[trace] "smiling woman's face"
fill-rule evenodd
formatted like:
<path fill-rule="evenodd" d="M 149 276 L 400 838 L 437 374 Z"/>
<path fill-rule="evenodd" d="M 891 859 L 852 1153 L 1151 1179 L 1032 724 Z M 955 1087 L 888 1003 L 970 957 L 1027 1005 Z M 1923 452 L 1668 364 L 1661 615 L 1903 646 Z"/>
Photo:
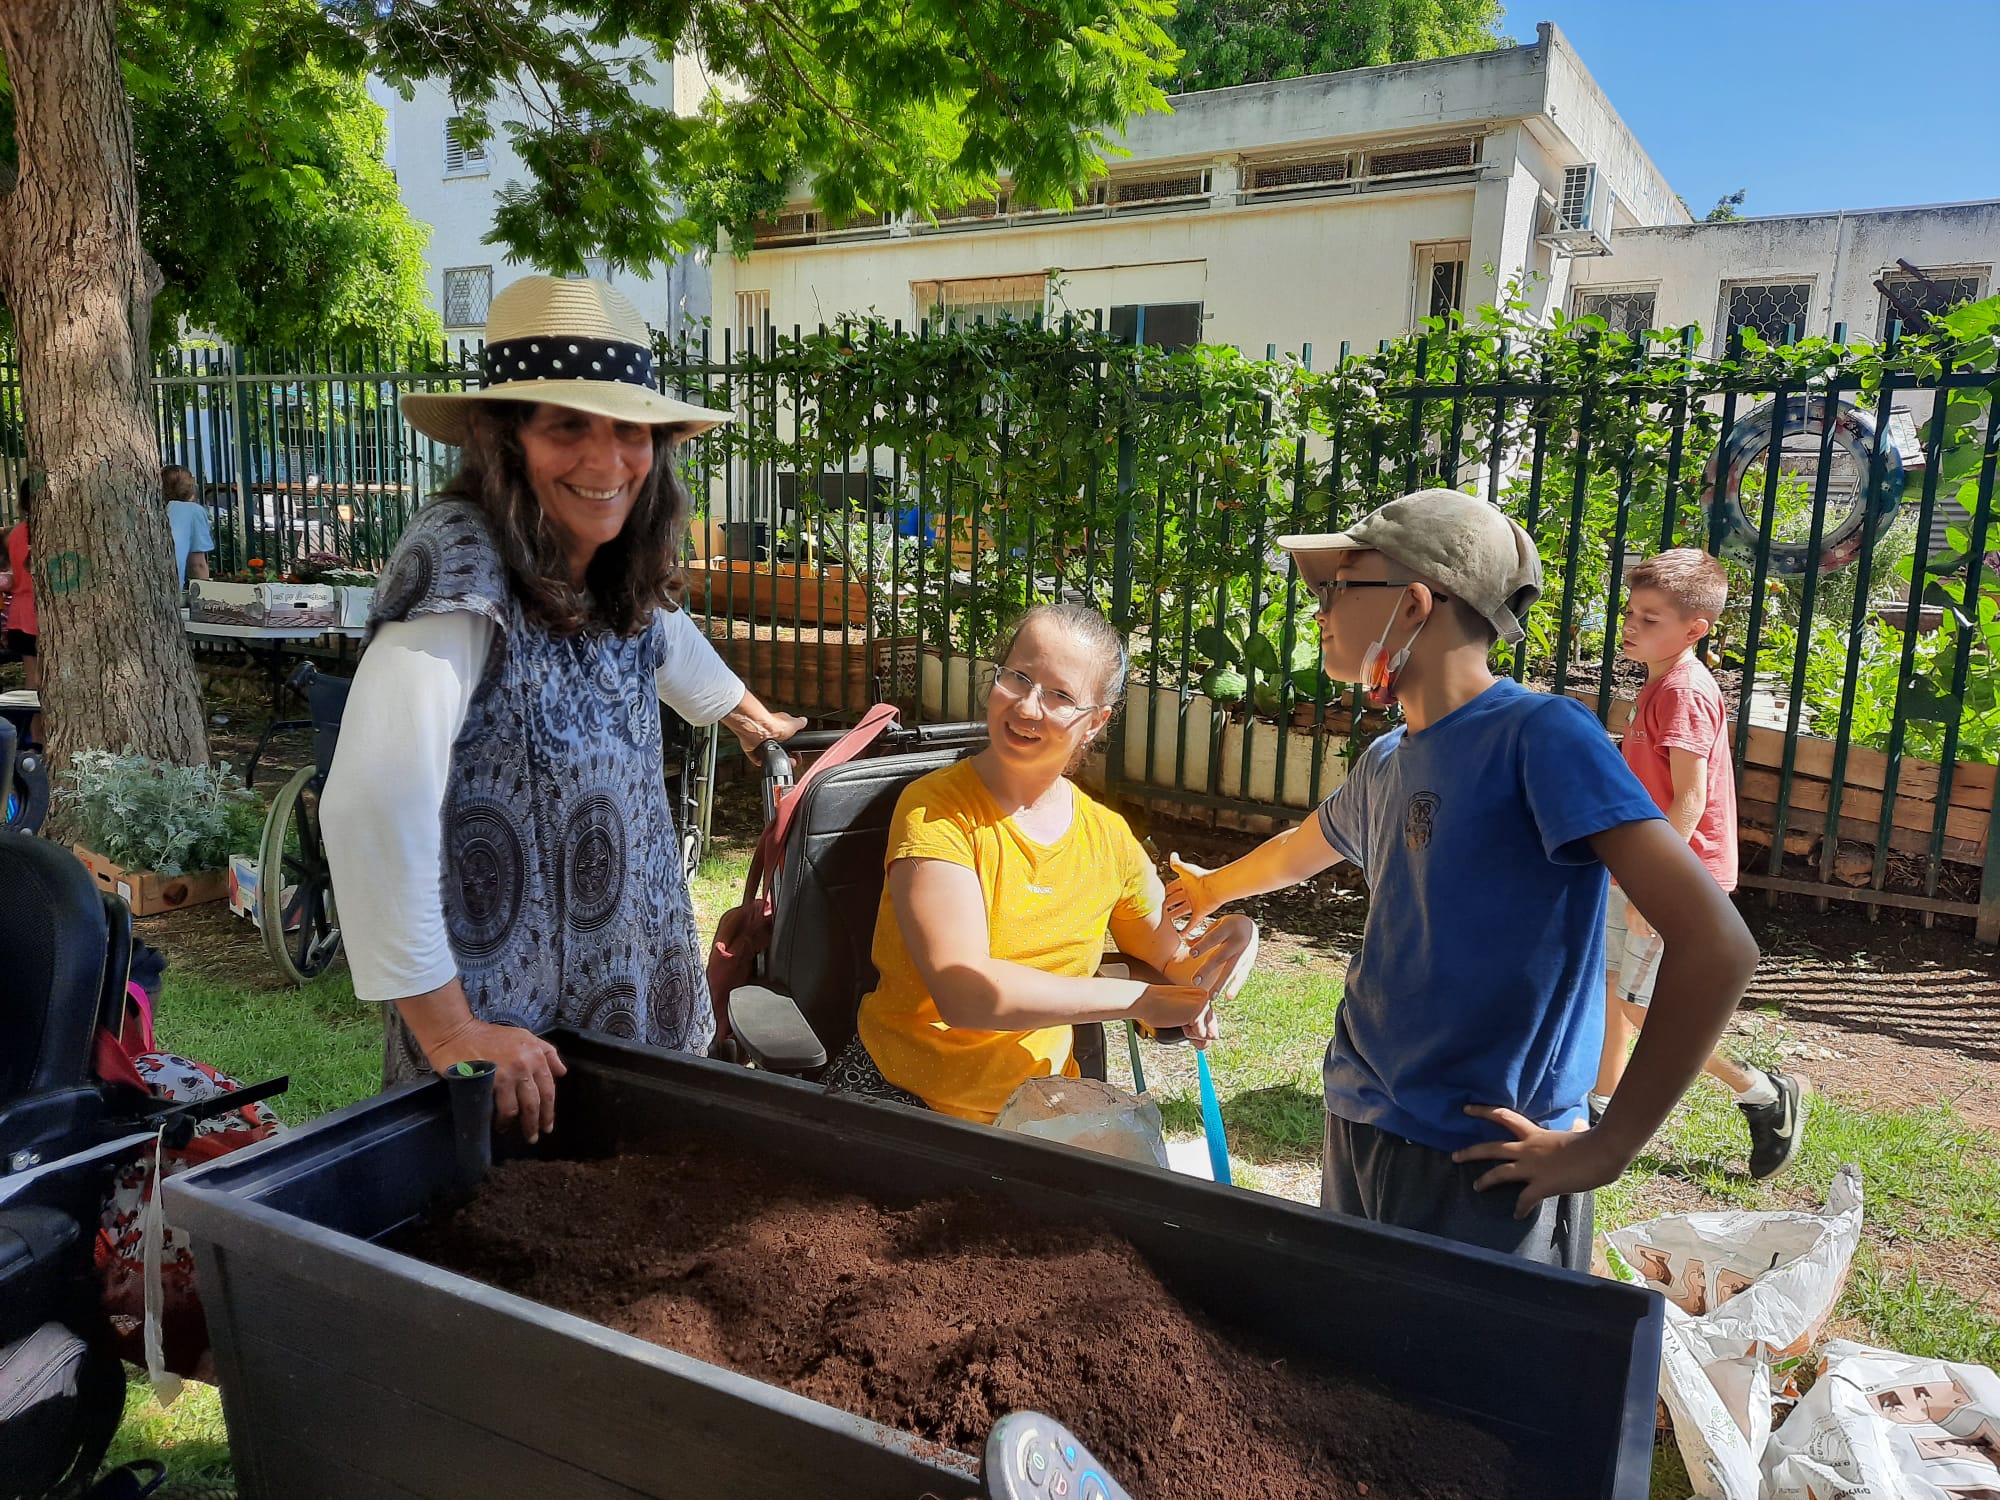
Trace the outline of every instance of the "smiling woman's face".
<path fill-rule="evenodd" d="M 562 538 L 571 560 L 572 581 L 578 583 L 597 550 L 621 534 L 654 461 L 653 431 L 650 427 L 542 403 L 519 431 L 529 482 L 546 516 Z"/>

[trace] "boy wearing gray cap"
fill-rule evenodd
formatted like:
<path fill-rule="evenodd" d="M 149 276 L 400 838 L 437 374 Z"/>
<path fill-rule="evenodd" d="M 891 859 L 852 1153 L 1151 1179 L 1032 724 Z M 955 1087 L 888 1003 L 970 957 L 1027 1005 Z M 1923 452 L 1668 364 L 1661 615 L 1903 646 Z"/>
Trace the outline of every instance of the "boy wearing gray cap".
<path fill-rule="evenodd" d="M 1454 490 L 1425 490 L 1385 505 L 1346 532 L 1281 538 L 1317 598 L 1324 662 L 1330 677 L 1362 684 L 1376 704 L 1400 703 L 1405 723 L 1372 742 L 1315 817 L 1217 871 L 1175 861 L 1168 911 L 1196 922 L 1230 902 L 1297 883 L 1346 858 L 1363 868 L 1372 894 L 1362 949 L 1353 959 L 1323 1071 L 1327 1111 L 1321 1202 L 1327 1208 L 1584 1271 L 1590 1262 L 1592 1189 L 1616 1180 L 1700 1071 L 1754 972 L 1757 950 L 1738 914 L 1581 704 L 1495 677 L 1487 665 L 1494 640 L 1522 640 L 1521 617 L 1539 594 L 1542 570 L 1532 539 L 1494 506 Z M 1653 1009 L 1624 1081 L 1596 1129 L 1585 1129 L 1584 1102 L 1600 1059 L 1607 869 L 1666 940 Z"/>

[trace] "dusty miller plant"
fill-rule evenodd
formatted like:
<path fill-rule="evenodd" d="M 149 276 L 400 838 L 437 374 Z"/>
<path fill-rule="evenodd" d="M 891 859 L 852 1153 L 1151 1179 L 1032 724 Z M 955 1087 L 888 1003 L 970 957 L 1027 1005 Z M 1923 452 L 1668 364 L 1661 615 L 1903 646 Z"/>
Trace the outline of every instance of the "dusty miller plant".
<path fill-rule="evenodd" d="M 159 762 L 129 751 L 118 754 L 96 750 L 76 752 L 65 775 L 63 799 L 79 842 L 124 868 L 173 875 L 219 868 L 241 842 L 246 823 L 255 825 L 257 798 L 239 785 L 227 765 L 182 767 Z"/>

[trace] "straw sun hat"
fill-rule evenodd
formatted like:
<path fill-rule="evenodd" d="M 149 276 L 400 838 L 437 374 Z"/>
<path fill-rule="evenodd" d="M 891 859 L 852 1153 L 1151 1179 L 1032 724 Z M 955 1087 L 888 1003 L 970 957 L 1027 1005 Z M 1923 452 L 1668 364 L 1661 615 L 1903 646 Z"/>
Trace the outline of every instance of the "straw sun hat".
<path fill-rule="evenodd" d="M 485 332 L 482 388 L 461 393 L 406 393 L 399 404 L 406 419 L 420 432 L 450 445 L 464 442 L 466 417 L 474 403 L 498 400 L 548 403 L 622 421 L 675 427 L 689 436 L 732 420 L 732 414 L 669 398 L 656 390 L 649 328 L 632 302 L 605 282 L 534 275 L 515 280 L 492 300 Z"/>

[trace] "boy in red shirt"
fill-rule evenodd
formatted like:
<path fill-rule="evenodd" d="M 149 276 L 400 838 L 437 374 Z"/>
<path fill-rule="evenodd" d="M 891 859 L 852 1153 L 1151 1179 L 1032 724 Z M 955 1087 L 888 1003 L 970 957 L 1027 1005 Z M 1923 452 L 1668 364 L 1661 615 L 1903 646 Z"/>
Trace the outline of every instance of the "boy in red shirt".
<path fill-rule="evenodd" d="M 1736 798 L 1725 705 L 1720 689 L 1694 651 L 1727 602 L 1727 575 L 1718 560 L 1695 549 L 1676 549 L 1659 554 L 1633 570 L 1623 622 L 1622 655 L 1647 666 L 1648 678 L 1638 695 L 1621 747 L 1628 766 L 1725 892 L 1735 889 L 1738 874 Z M 1600 1115 L 1623 1075 L 1633 1032 L 1643 1024 L 1664 947 L 1658 935 L 1614 884 L 1606 917 L 1606 1029 L 1598 1082 L 1588 1101 L 1592 1118 Z M 1750 1175 L 1761 1180 L 1782 1171 L 1797 1150 L 1802 1125 L 1803 1079 L 1742 1064 L 1717 1050 L 1704 1070 L 1731 1089 L 1751 1129 Z"/>

